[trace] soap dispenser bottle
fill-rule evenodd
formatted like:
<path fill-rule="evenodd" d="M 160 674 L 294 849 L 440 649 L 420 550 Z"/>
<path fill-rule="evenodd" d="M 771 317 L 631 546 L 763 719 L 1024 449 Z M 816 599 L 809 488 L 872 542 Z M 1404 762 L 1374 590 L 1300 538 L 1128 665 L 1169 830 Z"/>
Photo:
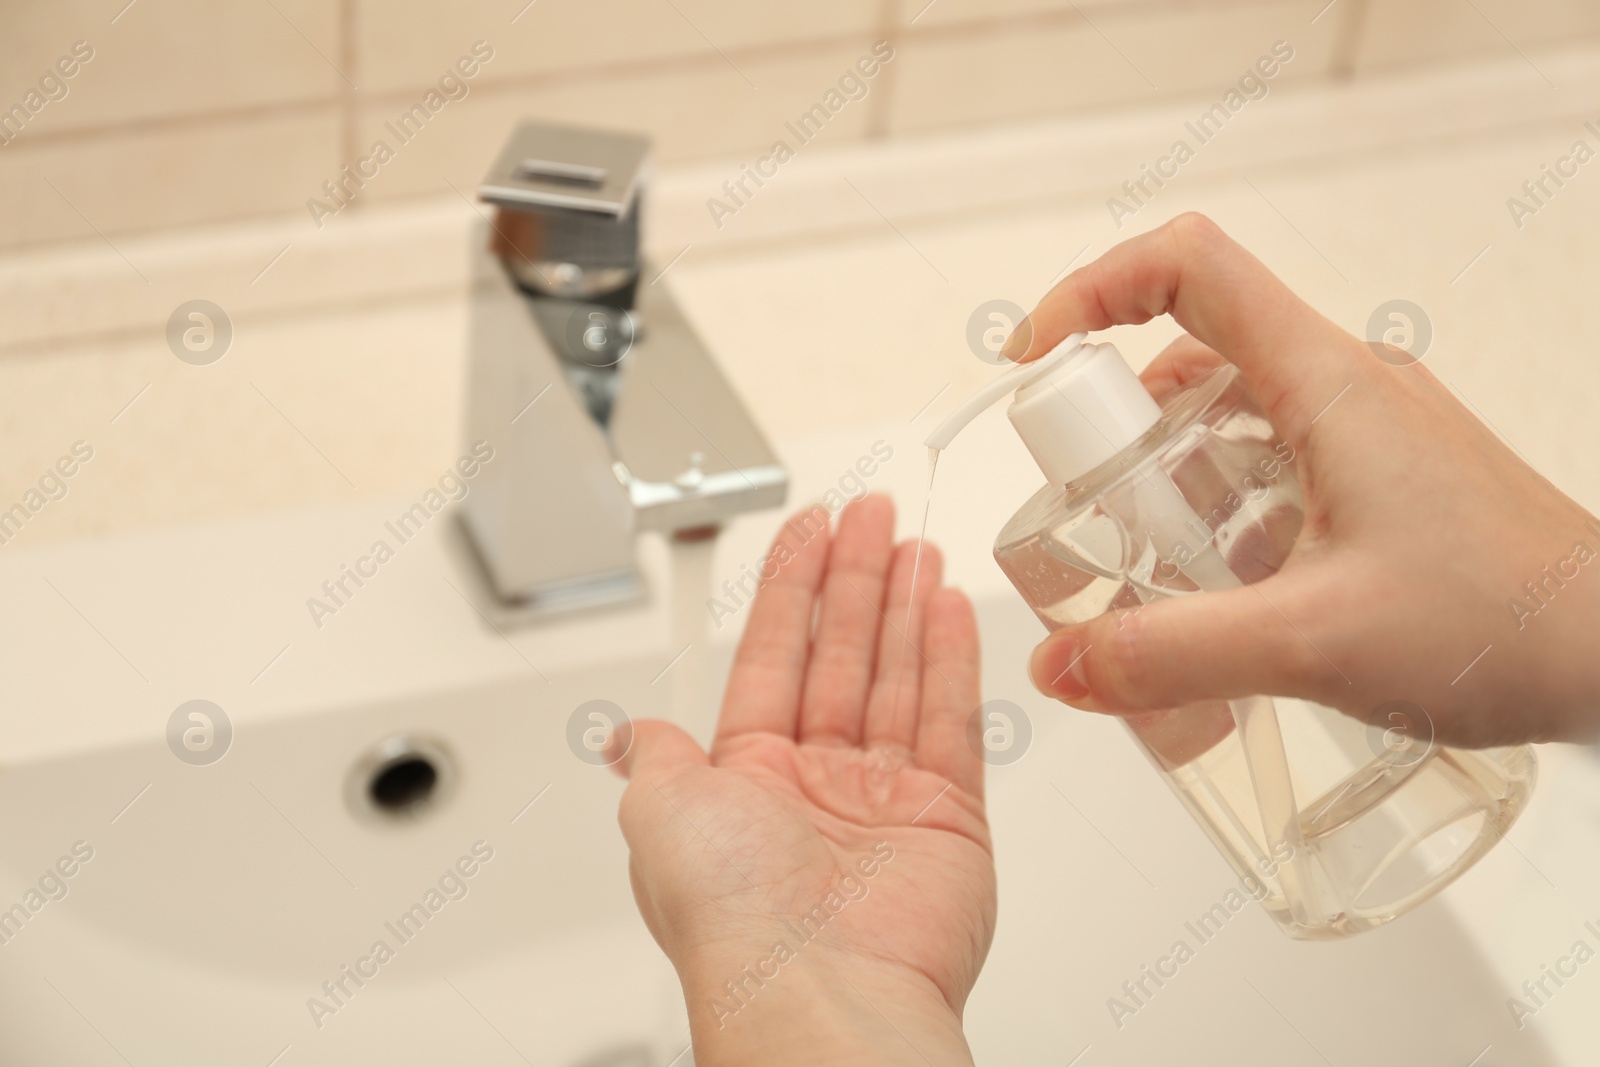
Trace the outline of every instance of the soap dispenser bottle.
<path fill-rule="evenodd" d="M 1054 629 L 1156 601 L 1250 584 L 1275 574 L 1287 559 L 1303 522 L 1303 505 L 1292 448 L 1280 438 L 1231 365 L 1224 365 L 1158 405 L 1114 347 L 1075 334 L 1040 360 L 1010 369 L 951 414 L 926 442 L 937 452 L 982 410 L 1012 393 L 1008 416 L 1048 482 L 1006 523 L 995 544 L 995 560 L 1045 625 Z M 1359 933 L 1395 918 L 1437 892 L 1493 847 L 1528 802 L 1537 769 L 1529 747 L 1462 751 L 1434 744 L 1425 711 L 1399 701 L 1371 727 L 1321 704 L 1257 695 L 1243 700 L 1205 702 L 1126 717 L 1127 727 L 1178 797 L 1286 933 L 1300 939 L 1331 939 Z"/>

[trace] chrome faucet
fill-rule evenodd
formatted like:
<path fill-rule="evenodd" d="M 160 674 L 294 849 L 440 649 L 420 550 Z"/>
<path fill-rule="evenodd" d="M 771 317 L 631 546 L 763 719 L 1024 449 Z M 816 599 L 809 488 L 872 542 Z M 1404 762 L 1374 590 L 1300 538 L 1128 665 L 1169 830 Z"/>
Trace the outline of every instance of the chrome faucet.
<path fill-rule="evenodd" d="M 664 286 L 644 280 L 638 235 L 650 144 L 640 136 L 523 122 L 478 190 L 494 217 L 475 226 L 471 242 L 468 441 L 487 440 L 496 451 L 464 503 L 463 521 L 496 596 L 511 606 L 537 613 L 623 601 L 642 594 L 633 540 L 640 529 L 687 537 L 708 533 L 739 512 L 780 505 L 787 495 L 787 473 Z"/>

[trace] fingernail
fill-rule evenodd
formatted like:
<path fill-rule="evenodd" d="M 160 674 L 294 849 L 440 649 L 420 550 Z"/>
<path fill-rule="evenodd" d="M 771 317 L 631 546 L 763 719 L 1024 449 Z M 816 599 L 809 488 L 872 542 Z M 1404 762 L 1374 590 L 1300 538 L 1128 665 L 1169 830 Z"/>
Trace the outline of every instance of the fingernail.
<path fill-rule="evenodd" d="M 1084 647 L 1072 636 L 1059 635 L 1048 639 L 1036 648 L 1031 658 L 1030 671 L 1035 686 L 1044 694 L 1069 702 L 1087 697 L 1089 690 L 1084 659 L 1088 649 Z"/>
<path fill-rule="evenodd" d="M 1003 358 L 1012 362 L 1019 362 L 1026 356 L 1031 345 L 1032 330 L 1030 318 L 1024 317 L 1022 321 L 1017 325 L 1003 345 L 1000 353 Z"/>

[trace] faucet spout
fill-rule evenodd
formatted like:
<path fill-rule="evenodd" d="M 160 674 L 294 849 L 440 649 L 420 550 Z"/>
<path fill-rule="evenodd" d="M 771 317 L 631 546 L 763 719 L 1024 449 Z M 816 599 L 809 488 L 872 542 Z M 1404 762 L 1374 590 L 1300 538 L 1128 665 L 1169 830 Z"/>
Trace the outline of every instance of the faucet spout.
<path fill-rule="evenodd" d="M 788 473 L 664 285 L 642 284 L 637 230 L 648 152 L 643 138 L 527 123 L 519 127 L 479 193 L 497 208 L 497 217 L 472 228 L 468 410 L 469 440 L 488 440 L 498 454 L 465 504 L 463 521 L 497 598 L 536 613 L 617 602 L 642 595 L 634 555 L 637 532 L 704 532 L 745 511 L 781 505 L 787 495 Z"/>

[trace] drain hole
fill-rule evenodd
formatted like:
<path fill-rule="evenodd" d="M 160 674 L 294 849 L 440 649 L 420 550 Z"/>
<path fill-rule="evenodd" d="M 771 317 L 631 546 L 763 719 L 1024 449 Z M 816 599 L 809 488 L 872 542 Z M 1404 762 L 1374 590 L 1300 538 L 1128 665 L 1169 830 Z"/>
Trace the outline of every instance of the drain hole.
<path fill-rule="evenodd" d="M 358 817 L 399 824 L 421 818 L 447 802 L 454 793 L 458 779 L 450 751 L 442 742 L 427 737 L 400 735 L 389 737 L 371 748 L 351 766 L 344 780 L 344 796 L 350 811 Z"/>
<path fill-rule="evenodd" d="M 369 794 L 374 804 L 381 810 L 393 813 L 403 813 L 419 807 L 431 798 L 439 779 L 439 773 L 430 760 L 420 756 L 409 756 L 386 765 L 373 778 L 369 787 Z"/>

